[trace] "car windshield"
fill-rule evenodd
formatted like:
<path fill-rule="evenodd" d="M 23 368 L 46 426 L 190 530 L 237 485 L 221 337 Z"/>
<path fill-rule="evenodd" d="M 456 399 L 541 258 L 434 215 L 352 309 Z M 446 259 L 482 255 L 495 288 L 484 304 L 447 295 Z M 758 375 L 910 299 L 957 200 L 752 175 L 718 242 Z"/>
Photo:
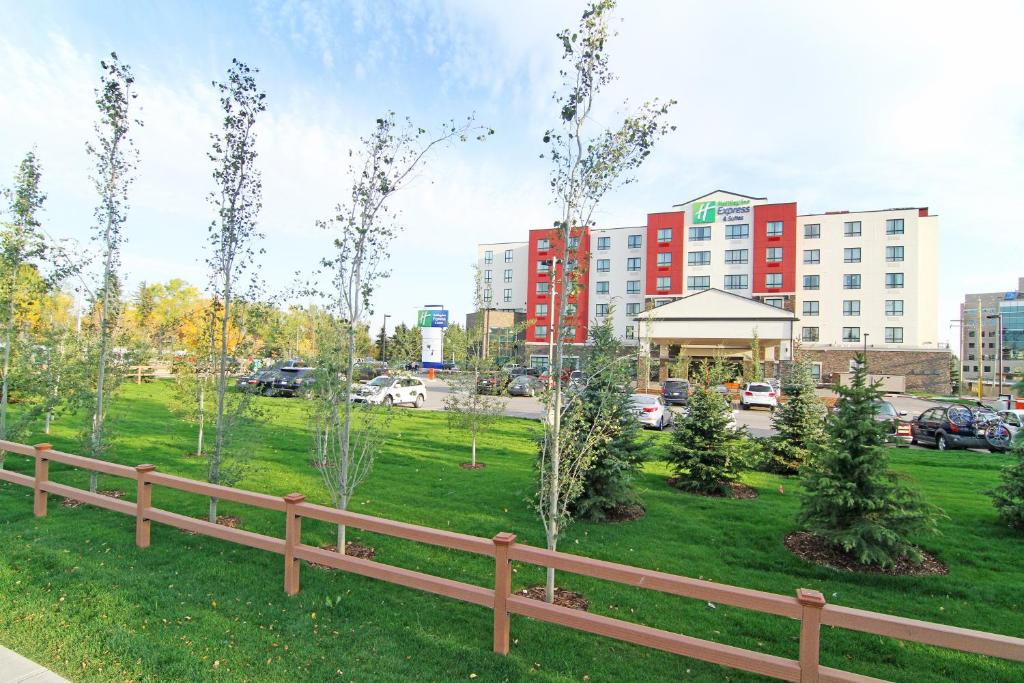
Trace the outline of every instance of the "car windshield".
<path fill-rule="evenodd" d="M 876 415 L 880 416 L 893 417 L 899 416 L 897 412 L 892 404 L 888 402 L 883 401 L 876 403 L 875 408 Z"/>
<path fill-rule="evenodd" d="M 390 386 L 394 380 L 390 377 L 384 376 L 380 376 L 375 378 L 368 382 L 369 385 L 378 387 L 385 386 Z"/>
<path fill-rule="evenodd" d="M 759 393 L 768 393 L 773 391 L 772 387 L 767 384 L 749 384 L 748 387 L 748 391 Z"/>
<path fill-rule="evenodd" d="M 664 388 L 670 390 L 679 390 L 688 387 L 688 383 L 683 381 L 666 381 L 664 384 Z"/>
<path fill-rule="evenodd" d="M 516 384 L 528 384 L 533 379 L 529 375 L 520 375 L 514 378 L 513 383 Z"/>
<path fill-rule="evenodd" d="M 654 396 L 638 394 L 631 397 L 632 402 L 637 405 L 653 405 L 657 403 L 657 400 Z"/>

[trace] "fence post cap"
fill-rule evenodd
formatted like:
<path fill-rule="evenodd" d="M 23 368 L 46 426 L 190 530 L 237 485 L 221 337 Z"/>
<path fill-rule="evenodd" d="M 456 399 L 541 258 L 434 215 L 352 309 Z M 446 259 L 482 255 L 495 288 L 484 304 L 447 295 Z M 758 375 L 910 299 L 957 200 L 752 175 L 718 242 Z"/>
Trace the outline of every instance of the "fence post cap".
<path fill-rule="evenodd" d="M 156 466 L 152 464 L 141 464 L 136 466 L 136 471 L 141 473 L 142 472 L 151 472 L 155 470 Z"/>
<path fill-rule="evenodd" d="M 497 544 L 509 545 L 515 542 L 516 538 L 516 534 L 509 532 L 500 532 L 493 537 L 493 542 Z"/>
<path fill-rule="evenodd" d="M 48 450 L 52 450 L 52 444 L 48 443 L 40 443 L 34 445 L 33 448 L 38 451 Z"/>
<path fill-rule="evenodd" d="M 822 607 L 827 603 L 822 593 L 816 590 L 801 588 L 797 590 L 797 599 L 800 604 L 804 606 L 815 607 Z"/>
<path fill-rule="evenodd" d="M 290 503 L 295 504 L 300 503 L 305 501 L 305 495 L 300 493 L 291 493 L 282 497 L 286 503 Z"/>

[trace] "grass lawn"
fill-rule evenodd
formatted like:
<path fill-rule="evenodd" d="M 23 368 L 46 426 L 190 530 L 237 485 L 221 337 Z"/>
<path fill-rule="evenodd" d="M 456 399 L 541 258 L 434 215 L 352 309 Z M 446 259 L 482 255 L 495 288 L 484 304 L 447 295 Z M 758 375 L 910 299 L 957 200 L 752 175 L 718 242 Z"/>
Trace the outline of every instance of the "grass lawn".
<path fill-rule="evenodd" d="M 0 643 L 76 681 L 279 680 L 551 681 L 758 680 L 754 676 L 514 616 L 510 657 L 491 654 L 491 612 L 482 608 L 343 573 L 303 567 L 300 595 L 284 596 L 281 557 L 153 524 L 153 546 L 143 552 L 134 546 L 134 518 L 85 506 L 69 510 L 51 495 L 48 518 L 34 519 L 29 490 L 0 482 Z M 796 481 L 756 472 L 743 478 L 761 494 L 756 500 L 713 500 L 687 495 L 665 486 L 666 465 L 652 460 L 639 484 L 649 513 L 642 520 L 618 525 L 575 524 L 566 531 L 561 550 L 788 595 L 800 586 L 820 590 L 833 603 L 1024 637 L 1024 538 L 999 525 L 987 495 L 1010 456 L 894 449 L 895 466 L 948 515 L 940 535 L 920 541 L 950 567 L 950 575 L 914 578 L 854 575 L 807 565 L 782 547 L 798 506 Z M 469 458 L 464 435 L 448 431 L 442 414 L 404 409 L 392 425 L 393 432 L 352 510 L 491 538 L 498 531 L 514 531 L 522 542 L 543 546 L 543 530 L 530 508 L 534 423 L 506 418 L 482 439 L 479 456 L 487 469 L 466 472 L 457 466 Z M 798 656 L 798 622 L 561 573 L 558 584 L 585 594 L 594 612 L 787 657 Z M 822 663 L 894 681 L 1022 681 L 1024 666 L 825 627 Z M 112 408 L 114 438 L 110 458 L 124 464 L 153 463 L 162 471 L 204 479 L 204 462 L 184 455 L 194 446 L 193 429 L 167 410 L 168 387 L 158 384 L 126 385 Z M 241 487 L 278 495 L 300 490 L 312 501 L 328 503 L 310 459 L 302 400 L 264 399 L 273 419 L 243 435 L 253 449 L 253 467 Z M 377 560 L 476 584 L 493 585 L 492 560 L 352 530 L 349 537 L 377 548 Z M 282 536 L 282 516 L 222 501 L 221 514 L 240 515 L 245 529 Z M 156 488 L 154 505 L 204 518 L 206 499 Z M 65 417 L 48 438 L 58 448 L 78 453 L 74 438 L 84 423 Z M 51 478 L 86 489 L 89 475 L 51 463 Z M 307 520 L 303 526 L 306 543 L 331 543 L 334 529 Z M 514 589 L 542 583 L 542 569 L 516 565 Z M 134 483 L 103 475 L 99 486 L 133 491 Z M 30 473 L 29 459 L 9 454 L 7 468 Z M 669 436 L 650 435 L 655 458 Z"/>

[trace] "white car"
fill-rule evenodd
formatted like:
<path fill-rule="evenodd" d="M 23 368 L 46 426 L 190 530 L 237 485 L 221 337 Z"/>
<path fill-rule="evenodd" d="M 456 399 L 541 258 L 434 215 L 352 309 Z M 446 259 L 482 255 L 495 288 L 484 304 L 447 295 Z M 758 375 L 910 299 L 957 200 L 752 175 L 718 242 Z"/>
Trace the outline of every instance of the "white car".
<path fill-rule="evenodd" d="M 642 425 L 662 430 L 672 424 L 673 415 L 661 397 L 645 394 L 633 394 L 631 399 L 639 421 Z"/>
<path fill-rule="evenodd" d="M 1011 409 L 1013 410 L 1000 411 L 998 414 L 1011 433 L 1011 435 L 1015 435 L 1024 425 L 1024 409 Z"/>
<path fill-rule="evenodd" d="M 394 404 L 408 404 L 418 408 L 423 406 L 427 391 L 423 381 L 414 377 L 391 377 L 382 375 L 356 387 L 350 396 L 350 401 L 358 403 L 366 403 L 390 406 Z"/>
<path fill-rule="evenodd" d="M 778 395 L 774 388 L 769 384 L 765 382 L 754 382 L 746 384 L 740 394 L 740 408 L 746 410 L 753 406 L 759 406 L 766 407 L 773 411 L 778 405 Z"/>

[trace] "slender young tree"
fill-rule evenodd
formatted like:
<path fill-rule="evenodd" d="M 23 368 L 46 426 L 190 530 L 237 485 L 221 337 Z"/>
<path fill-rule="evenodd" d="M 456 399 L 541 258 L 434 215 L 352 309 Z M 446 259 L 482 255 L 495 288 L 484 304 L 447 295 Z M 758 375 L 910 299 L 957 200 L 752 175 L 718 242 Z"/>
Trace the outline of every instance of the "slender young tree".
<path fill-rule="evenodd" d="M 781 474 L 796 474 L 815 448 L 825 441 L 824 423 L 827 409 L 815 393 L 816 386 L 807 363 L 799 359 L 791 365 L 783 387 L 784 400 L 772 416 L 772 425 L 778 435 L 766 440 L 767 470 Z"/>
<path fill-rule="evenodd" d="M 87 151 L 94 161 L 92 180 L 99 198 L 95 213 L 94 240 L 99 243 L 103 261 L 103 270 L 100 290 L 102 297 L 99 321 L 95 407 L 89 444 L 91 457 L 98 458 L 102 456 L 108 436 L 105 432 L 107 401 L 110 390 L 107 375 L 112 334 L 111 295 L 120 263 L 120 251 L 125 238 L 123 230 L 127 220 L 129 188 L 134 179 L 138 156 L 131 137 L 131 126 L 142 126 L 141 120 L 134 118 L 133 107 L 137 95 L 134 89 L 134 77 L 129 66 L 120 62 L 115 52 L 111 53 L 109 61 L 101 61 L 101 84 L 95 95 L 99 118 L 94 127 L 96 139 L 87 144 Z M 90 478 L 90 491 L 95 493 L 97 486 L 97 473 L 93 472 Z"/>
<path fill-rule="evenodd" d="M 368 475 L 379 441 L 379 434 L 373 433 L 373 419 L 362 419 L 363 428 L 353 431 L 353 407 L 349 396 L 356 356 L 360 346 L 359 329 L 365 334 L 366 320 L 376 286 L 389 274 L 386 264 L 393 241 L 401 231 L 401 224 L 389 205 L 393 196 L 409 184 L 430 153 L 443 145 L 466 140 L 471 134 L 481 140 L 494 131 L 476 127 L 471 116 L 462 125 L 451 121 L 435 136 L 407 121 L 399 122 L 393 112 L 376 120 L 372 134 L 361 139 L 361 149 L 351 152 L 350 185 L 346 198 L 335 206 L 335 216 L 318 224 L 333 237 L 334 252 L 320 261 L 322 268 L 329 276 L 328 309 L 343 329 L 345 339 L 332 344 L 342 358 L 331 364 L 339 370 L 336 376 L 321 375 L 317 383 L 315 414 L 315 447 L 319 453 L 330 453 L 330 467 L 320 467 L 326 487 L 334 495 L 336 508 L 346 509 L 354 489 Z M 337 551 L 345 553 L 345 527 L 339 525 Z M 343 378 L 344 385 L 336 390 L 328 388 L 338 382 L 337 377 Z"/>
<path fill-rule="evenodd" d="M 253 260 L 262 237 L 257 228 L 257 221 L 262 202 L 261 176 L 256 166 L 256 119 L 266 108 L 266 95 L 257 87 L 255 76 L 258 71 L 233 58 L 226 81 L 213 84 L 219 93 L 223 117 L 223 130 L 211 135 L 212 149 L 208 155 L 214 167 L 212 175 L 217 188 L 208 197 L 217 215 L 210 225 L 207 263 L 210 270 L 210 284 L 216 306 L 219 347 L 217 351 L 215 431 L 213 447 L 208 454 L 208 482 L 233 486 L 243 475 L 244 460 L 235 456 L 230 464 L 225 462 L 232 454 L 228 446 L 229 432 L 247 402 L 248 394 L 238 394 L 235 406 L 228 406 L 227 389 L 230 362 L 229 327 L 234 312 L 232 306 L 243 276 Z M 210 497 L 209 522 L 217 521 L 217 498 Z"/>
<path fill-rule="evenodd" d="M 935 532 L 940 511 L 900 482 L 899 477 L 890 470 L 883 445 L 886 425 L 875 421 L 875 406 L 882 396 L 876 387 L 868 384 L 865 357 L 859 353 L 850 385 L 835 388 L 840 395 L 836 412 L 828 421 L 826 442 L 805 467 L 802 474 L 804 488 L 798 520 L 807 530 L 864 563 L 888 567 L 904 556 L 914 562 L 921 562 L 921 553 L 909 540 L 913 534 Z"/>
<path fill-rule="evenodd" d="M 1017 531 L 1024 532 L 1024 440 L 1019 433 L 1013 442 L 1011 454 L 1017 458 L 1016 462 L 1005 467 L 1000 474 L 1001 484 L 990 493 L 1001 521 Z"/>
<path fill-rule="evenodd" d="M 550 145 L 547 156 L 552 165 L 550 186 L 560 214 L 554 225 L 562 265 L 552 269 L 551 284 L 558 298 L 553 310 L 552 331 L 556 336 L 550 365 L 553 381 L 546 419 L 542 462 L 548 471 L 538 480 L 548 499 L 541 510 L 548 548 L 556 549 L 568 502 L 560 497 L 563 491 L 572 491 L 575 487 L 563 487 L 559 481 L 562 472 L 563 362 L 565 346 L 563 327 L 566 323 L 569 300 L 580 286 L 580 269 L 571 267 L 586 260 L 580 250 L 583 233 L 593 225 L 595 212 L 606 195 L 618 186 L 633 181 L 632 174 L 648 156 L 657 140 L 675 128 L 664 121 L 674 101 L 662 103 L 656 99 L 625 116 L 618 128 L 595 130 L 595 103 L 600 93 L 614 78 L 609 66 L 608 43 L 613 34 L 609 24 L 615 0 L 599 0 L 586 7 L 577 29 L 566 29 L 557 34 L 563 51 L 562 86 L 552 95 L 560 114 L 558 126 L 544 132 L 544 143 Z M 545 593 L 548 603 L 554 599 L 554 570 L 549 568 Z"/>

